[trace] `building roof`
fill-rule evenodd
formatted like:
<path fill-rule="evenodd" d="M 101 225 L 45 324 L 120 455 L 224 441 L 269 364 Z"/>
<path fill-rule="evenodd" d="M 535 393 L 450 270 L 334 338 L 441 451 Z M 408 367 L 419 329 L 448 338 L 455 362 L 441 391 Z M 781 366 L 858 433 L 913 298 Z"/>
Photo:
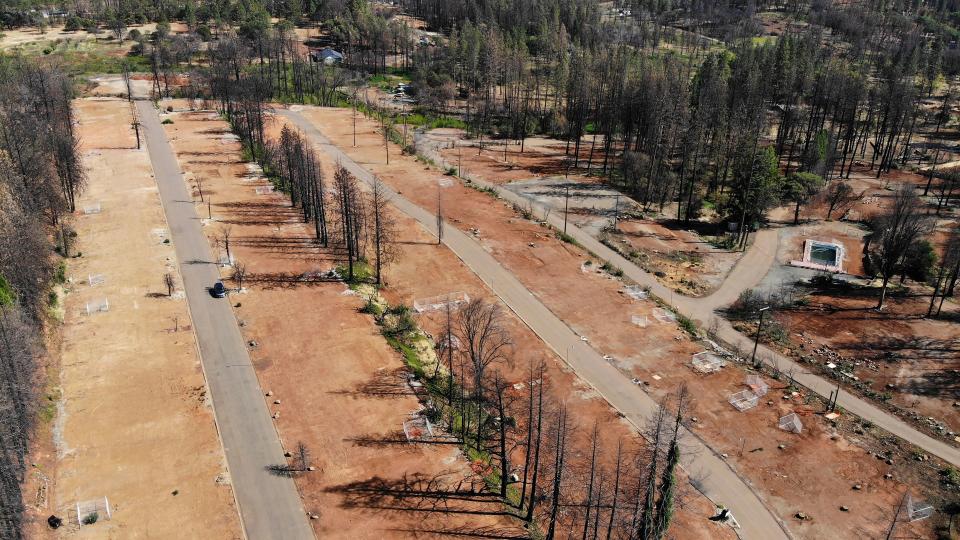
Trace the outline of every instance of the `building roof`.
<path fill-rule="evenodd" d="M 322 60 L 330 59 L 343 60 L 343 54 L 329 47 L 326 47 L 318 51 L 312 51 L 311 55 L 317 58 L 324 59 Z"/>

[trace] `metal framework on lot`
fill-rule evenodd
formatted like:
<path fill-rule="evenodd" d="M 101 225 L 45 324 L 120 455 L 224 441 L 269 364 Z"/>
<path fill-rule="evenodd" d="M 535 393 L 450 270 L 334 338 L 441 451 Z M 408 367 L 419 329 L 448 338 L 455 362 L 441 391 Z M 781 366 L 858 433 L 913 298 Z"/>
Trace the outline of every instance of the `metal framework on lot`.
<path fill-rule="evenodd" d="M 258 195 L 263 195 L 270 194 L 274 192 L 274 186 L 269 185 L 267 186 L 259 186 L 255 187 L 255 193 Z"/>
<path fill-rule="evenodd" d="M 652 311 L 653 316 L 662 323 L 671 323 L 677 321 L 676 315 L 670 311 L 662 308 L 654 308 Z"/>
<path fill-rule="evenodd" d="M 926 519 L 932 516 L 934 512 L 933 506 L 923 501 L 915 501 L 912 496 L 913 495 L 907 494 L 907 513 L 908 517 L 911 522 Z"/>
<path fill-rule="evenodd" d="M 428 419 L 414 412 L 411 418 L 403 422 L 402 427 L 408 442 L 415 443 L 431 439 L 434 436 L 433 427 Z"/>
<path fill-rule="evenodd" d="M 79 527 L 86 525 L 90 525 L 98 521 L 112 519 L 112 514 L 110 504 L 106 496 L 98 499 L 77 502 L 75 505 L 76 514 L 76 519 Z"/>
<path fill-rule="evenodd" d="M 746 378 L 745 384 L 749 387 L 754 394 L 758 396 L 763 396 L 768 393 L 769 387 L 767 383 L 758 375 L 754 374 L 749 374 Z"/>
<path fill-rule="evenodd" d="M 709 351 L 703 351 L 692 356 L 692 365 L 696 371 L 704 374 L 718 372 L 725 364 L 724 360 L 715 354 Z"/>
<path fill-rule="evenodd" d="M 84 214 L 97 214 L 101 213 L 101 204 L 99 201 L 85 206 L 84 205 L 83 210 Z"/>
<path fill-rule="evenodd" d="M 732 394 L 729 399 L 730 404 L 737 408 L 740 412 L 756 407 L 759 397 L 749 390 L 744 390 L 739 392 Z"/>
<path fill-rule="evenodd" d="M 803 426 L 799 416 L 795 413 L 790 413 L 780 418 L 778 424 L 779 429 L 799 434 L 802 432 Z"/>
<path fill-rule="evenodd" d="M 647 316 L 643 315 L 631 315 L 631 322 L 636 325 L 642 328 L 646 328 L 649 324 L 649 320 Z"/>
<path fill-rule="evenodd" d="M 110 308 L 108 299 L 104 297 L 104 299 L 96 301 L 87 302 L 85 305 L 86 314 L 89 315 L 100 312 L 108 312 Z"/>
<path fill-rule="evenodd" d="M 623 292 L 627 295 L 636 300 L 642 300 L 648 298 L 649 295 L 648 291 L 644 289 L 637 285 L 629 285 L 624 287 Z"/>
<path fill-rule="evenodd" d="M 93 286 L 102 285 L 105 281 L 105 276 L 102 274 L 88 274 L 88 285 Z"/>
<path fill-rule="evenodd" d="M 458 309 L 460 305 L 468 303 L 470 299 L 466 293 L 460 292 L 455 292 L 443 295 L 415 300 L 413 304 L 414 309 L 417 313 L 421 313 L 438 310 L 446 307 L 447 304 L 451 304 L 454 309 Z"/>

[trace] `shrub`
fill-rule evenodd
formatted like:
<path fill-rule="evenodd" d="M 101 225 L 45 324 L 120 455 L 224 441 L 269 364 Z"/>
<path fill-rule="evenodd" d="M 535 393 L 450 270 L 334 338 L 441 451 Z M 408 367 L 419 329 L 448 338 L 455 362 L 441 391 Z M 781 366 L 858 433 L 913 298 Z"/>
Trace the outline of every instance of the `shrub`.
<path fill-rule="evenodd" d="M 79 16 L 74 15 L 69 17 L 66 21 L 64 30 L 68 32 L 74 32 L 78 31 L 85 26 L 84 22 Z"/>
<path fill-rule="evenodd" d="M 83 524 L 88 525 L 94 524 L 98 521 L 99 517 L 98 512 L 92 512 L 84 517 L 82 520 Z"/>
<path fill-rule="evenodd" d="M 562 241 L 569 244 L 576 244 L 576 240 L 570 235 L 561 231 L 557 231 L 555 234 L 556 237 Z M 585 263 L 588 265 L 592 264 L 590 260 Z"/>
<path fill-rule="evenodd" d="M 205 25 L 199 25 L 196 30 L 196 34 L 200 37 L 202 41 L 207 42 L 211 41 L 212 33 L 209 27 Z"/>
<path fill-rule="evenodd" d="M 133 41 L 137 41 L 142 36 L 141 32 L 137 29 L 132 29 L 128 32 L 127 37 L 128 39 Z"/>
<path fill-rule="evenodd" d="M 601 269 L 616 277 L 620 277 L 623 276 L 623 271 L 615 266 L 609 263 L 610 262 L 605 262 L 601 267 Z"/>
<path fill-rule="evenodd" d="M 960 487 L 960 470 L 953 467 L 947 467 L 940 470 L 941 481 L 945 484 L 951 486 Z"/>
<path fill-rule="evenodd" d="M 66 282 L 66 263 L 62 261 L 58 264 L 56 270 L 54 281 L 58 284 L 62 284 Z"/>
<path fill-rule="evenodd" d="M 172 119 L 166 118 L 168 119 L 164 119 L 161 123 L 165 125 L 169 125 L 174 123 Z"/>
<path fill-rule="evenodd" d="M 677 321 L 680 327 L 685 331 L 692 336 L 697 337 L 697 329 L 696 325 L 693 320 L 689 318 L 682 314 L 677 313 Z"/>

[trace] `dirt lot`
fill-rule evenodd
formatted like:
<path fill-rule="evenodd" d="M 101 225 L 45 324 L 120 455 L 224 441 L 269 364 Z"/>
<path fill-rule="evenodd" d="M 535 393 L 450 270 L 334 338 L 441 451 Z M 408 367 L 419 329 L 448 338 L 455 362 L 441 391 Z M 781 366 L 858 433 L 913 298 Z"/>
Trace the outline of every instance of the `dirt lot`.
<path fill-rule="evenodd" d="M 713 247 L 698 231 L 685 228 L 666 215 L 644 208 L 616 190 L 603 184 L 599 178 L 582 174 L 589 168 L 599 173 L 603 165 L 602 142 L 591 153 L 592 137 L 585 137 L 580 150 L 580 165 L 568 171 L 564 155 L 566 141 L 537 137 L 526 138 L 523 150 L 513 141 L 485 141 L 481 152 L 480 141 L 466 139 L 463 130 L 444 128 L 432 130 L 418 137 L 418 148 L 446 166 L 461 170 L 462 176 L 499 184 L 530 199 L 533 211 L 541 212 L 546 208 L 555 213 L 567 213 L 571 223 L 615 245 L 619 251 L 658 277 L 661 282 L 681 293 L 696 296 L 708 294 L 721 284 L 742 253 Z M 616 231 L 611 230 L 616 213 Z"/>
<path fill-rule="evenodd" d="M 767 453 L 746 451 L 730 460 L 785 520 L 804 538 L 839 537 L 867 533 L 875 535 L 884 529 L 883 518 L 905 488 L 899 479 L 919 487 L 909 470 L 893 472 L 895 481 L 878 482 L 890 467 L 883 463 L 860 463 L 875 439 L 838 434 L 836 441 L 829 437 L 830 423 L 796 403 L 790 406 L 808 416 L 808 432 L 793 443 L 791 436 L 775 427 L 780 407 L 767 409 L 766 418 L 756 421 L 761 410 L 740 414 L 727 403 L 728 395 L 743 388 L 744 372 L 736 368 L 708 378 L 697 375 L 687 366 L 691 355 L 704 347 L 691 341 L 672 322 L 659 322 L 664 316 L 651 301 L 631 299 L 621 292 L 624 284 L 594 270 L 597 264 L 586 265 L 587 256 L 578 249 L 554 238 L 552 232 L 520 216 L 512 209 L 484 194 L 456 183 L 444 189 L 444 213 L 451 222 L 478 237 L 485 247 L 558 315 L 629 375 L 649 383 L 649 391 L 658 397 L 674 390 L 682 381 L 689 385 L 696 399 L 697 430 L 709 444 L 732 456 L 741 446 L 740 437 L 747 433 L 748 445 L 765 448 Z M 350 110 L 304 108 L 304 112 L 327 136 L 409 198 L 428 209 L 436 205 L 437 180 L 442 173 L 394 152 L 389 166 L 385 166 L 381 137 L 373 132 L 373 124 L 365 121 L 358 123 L 358 148 L 353 149 Z M 841 511 L 852 482 L 869 482 L 870 489 L 856 490 L 857 511 Z M 786 442 L 795 459 L 779 460 L 777 445 Z M 807 512 L 816 518 L 799 524 L 793 517 L 797 511 Z M 777 395 L 772 401 L 786 404 Z M 831 493 L 838 498 L 833 500 L 823 495 Z"/>
<path fill-rule="evenodd" d="M 59 458 L 49 506 L 38 513 L 41 520 L 52 512 L 72 521 L 61 536 L 94 538 L 181 537 L 239 539 L 242 534 L 197 352 L 186 303 L 182 293 L 168 297 L 162 280 L 165 272 L 177 272 L 173 246 L 164 243 L 166 226 L 146 150 L 136 151 L 133 134 L 116 127 L 129 125 L 129 104 L 115 100 L 77 100 L 76 107 L 89 183 L 73 225 L 78 233 L 77 256 L 68 263 L 62 350 L 61 400 L 54 431 Z M 77 532 L 75 503 L 108 497 L 113 517 L 109 522 L 101 509 L 98 522 Z M 109 311 L 95 311 L 105 298 L 109 303 Z M 92 210 L 99 204 L 101 212 L 87 214 L 84 208 Z"/>
<path fill-rule="evenodd" d="M 249 175 L 247 165 L 239 162 L 240 145 L 222 137 L 227 125 L 215 115 L 206 112 L 175 114 L 168 130 L 182 166 L 190 176 L 203 176 L 205 196 L 214 198 L 214 221 L 205 228 L 212 239 L 225 224 L 233 228 L 232 256 L 246 265 L 250 274 L 243 292 L 232 297 L 246 337 L 259 343 L 251 353 L 262 387 L 272 392 L 271 410 L 282 413 L 276 423 L 284 445 L 292 451 L 301 440 L 310 449 L 317 472 L 296 478 L 307 511 L 321 516 L 311 522 L 320 538 L 403 538 L 416 535 L 443 536 L 442 531 L 489 527 L 511 534 L 517 532 L 510 522 L 494 513 L 500 509 L 488 501 L 453 502 L 448 513 L 408 507 L 405 492 L 425 487 L 430 480 L 447 489 L 476 480 L 466 462 L 452 445 L 413 445 L 396 440 L 403 437 L 401 423 L 420 407 L 403 374 L 403 361 L 381 336 L 371 318 L 358 312 L 363 302 L 340 282 L 298 284 L 291 276 L 334 267 L 335 256 L 315 244 L 312 234 L 282 195 L 257 195 L 253 186 L 267 183 Z M 465 511 L 494 512 L 490 517 L 470 517 Z"/>
<path fill-rule="evenodd" d="M 234 254 L 249 268 L 248 291 L 234 297 L 247 336 L 258 343 L 253 354 L 262 385 L 280 398 L 278 426 L 285 445 L 291 447 L 302 439 L 311 449 L 321 474 L 300 477 L 297 481 L 308 510 L 318 512 L 322 518 L 313 522 L 319 535 L 348 538 L 403 537 L 434 532 L 436 536 L 501 529 L 504 536 L 518 532 L 514 523 L 500 516 L 464 516 L 463 511 L 498 510 L 471 497 L 448 513 L 426 513 L 423 499 L 397 495 L 416 487 L 416 482 L 436 478 L 444 489 L 479 482 L 455 447 L 448 445 L 413 446 L 398 441 L 401 421 L 419 407 L 407 383 L 401 357 L 387 345 L 370 317 L 357 312 L 364 302 L 339 283 L 295 284 L 289 278 L 305 272 L 332 268 L 335 255 L 314 245 L 282 195 L 255 195 L 256 180 L 246 179 L 247 165 L 238 163 L 239 148 L 216 133 L 226 126 L 209 113 L 174 114 L 174 124 L 167 126 L 187 172 L 205 176 L 205 191 L 213 197 L 216 222 L 207 227 L 212 234 L 223 223 L 233 224 Z M 605 426 L 603 459 L 613 461 L 617 438 L 631 439 L 630 430 L 605 403 L 566 371 L 562 363 L 511 313 L 507 323 L 515 342 L 514 362 L 497 366 L 510 382 L 528 381 L 528 360 L 546 360 L 548 389 L 559 400 L 566 399 L 578 427 L 575 446 L 578 464 L 588 450 L 589 426 L 596 420 Z M 403 258 L 387 270 L 384 294 L 390 302 L 411 304 L 414 299 L 458 290 L 475 297 L 490 297 L 484 285 L 446 248 L 439 247 L 414 222 L 400 218 Z M 711 504 L 688 488 L 676 521 L 680 538 L 725 537 L 732 533 L 704 518 L 713 512 Z M 425 315 L 419 320 L 428 332 L 437 332 L 436 319 Z M 324 156 L 328 179 L 332 177 L 332 164 Z M 325 310 L 309 310 L 309 306 L 325 305 Z"/>
<path fill-rule="evenodd" d="M 851 286 L 824 287 L 800 286 L 795 289 L 798 297 L 804 296 L 807 305 L 779 312 L 776 319 L 788 330 L 787 341 L 797 356 L 807 356 L 815 360 L 814 368 L 829 376 L 838 377 L 866 396 L 887 404 L 922 427 L 950 441 L 960 432 L 960 421 L 955 404 L 960 401 L 956 382 L 960 359 L 957 323 L 952 315 L 939 320 L 925 319 L 933 287 L 907 280 L 905 291 L 895 292 L 899 277 L 891 282 L 891 296 L 882 314 L 874 310 L 879 294 L 879 281 L 868 276 L 864 267 L 864 239 L 869 230 L 864 224 L 851 221 L 821 221 L 827 211 L 822 202 L 816 202 L 802 214 L 813 220 L 796 227 L 782 228 L 776 263 L 764 279 L 761 288 L 772 289 L 810 281 L 818 272 L 789 266 L 789 261 L 802 258 L 804 240 L 811 239 L 840 243 L 845 249 L 842 279 Z M 911 172 L 896 171 L 888 177 L 877 179 L 861 168 L 855 170 L 850 181 L 856 190 L 864 193 L 864 199 L 851 210 L 847 218 L 860 220 L 884 211 L 899 183 L 906 182 L 922 188 L 927 179 Z M 938 221 L 937 230 L 929 237 L 937 250 L 941 250 L 948 229 L 956 227 L 956 216 L 946 211 Z M 957 305 L 949 300 L 943 307 L 945 313 L 954 313 Z"/>

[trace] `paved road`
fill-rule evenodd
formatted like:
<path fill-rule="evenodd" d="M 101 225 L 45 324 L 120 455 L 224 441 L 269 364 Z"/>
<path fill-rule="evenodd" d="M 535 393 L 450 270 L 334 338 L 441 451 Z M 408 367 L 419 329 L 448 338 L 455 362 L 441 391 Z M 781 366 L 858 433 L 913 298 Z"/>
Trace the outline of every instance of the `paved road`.
<path fill-rule="evenodd" d="M 575 370 L 579 377 L 590 384 L 615 408 L 622 413 L 639 429 L 657 411 L 657 403 L 608 362 L 548 309 L 510 272 L 503 267 L 474 239 L 451 225 L 444 228 L 443 242 L 547 344 Z M 752 490 L 727 464 L 692 433 L 684 432 L 683 441 L 687 451 L 683 457 L 683 466 L 702 492 L 713 501 L 729 507 L 742 526 L 739 532 L 742 538 L 769 540 L 789 537 L 780 523 Z M 339 162 L 358 178 L 369 183 L 373 183 L 373 175 L 332 144 L 311 122 L 296 111 L 276 110 L 279 114 L 291 120 L 326 153 Z M 388 189 L 395 207 L 416 220 L 429 231 L 436 234 L 435 215 Z"/>
<path fill-rule="evenodd" d="M 293 481 L 267 472 L 267 466 L 285 463 L 283 451 L 237 323 L 227 299 L 214 299 L 207 290 L 219 277 L 209 245 L 180 171 L 178 163 L 161 125 L 155 108 L 149 101 L 138 101 L 137 105 L 162 202 L 178 259 L 207 383 L 210 389 L 216 418 L 245 532 L 250 540 L 272 539 L 295 540 L 315 538 Z"/>
<path fill-rule="evenodd" d="M 761 230 L 755 237 L 754 245 L 738 263 L 718 290 L 705 298 L 691 298 L 676 293 L 663 285 L 652 275 L 600 242 L 586 231 L 568 223 L 567 231 L 575 240 L 600 258 L 620 268 L 629 279 L 648 288 L 655 295 L 672 305 L 676 311 L 706 326 L 715 322 L 720 339 L 743 350 L 752 351 L 753 339 L 740 333 L 725 319 L 716 315 L 715 311 L 732 303 L 742 291 L 757 286 L 775 260 L 778 237 L 777 231 L 772 229 Z M 841 389 L 838 404 L 848 411 L 960 468 L 960 449 L 920 431 L 884 409 Z M 808 371 L 806 367 L 779 353 L 761 345 L 758 349 L 758 356 L 767 364 L 786 372 L 793 371 L 796 382 L 823 397 L 827 397 L 838 388 L 836 383 Z M 475 184 L 493 189 L 506 201 L 527 205 L 530 200 L 498 185 L 471 178 Z M 549 223 L 559 230 L 563 230 L 563 217 L 561 212 L 552 212 L 548 217 Z"/>

